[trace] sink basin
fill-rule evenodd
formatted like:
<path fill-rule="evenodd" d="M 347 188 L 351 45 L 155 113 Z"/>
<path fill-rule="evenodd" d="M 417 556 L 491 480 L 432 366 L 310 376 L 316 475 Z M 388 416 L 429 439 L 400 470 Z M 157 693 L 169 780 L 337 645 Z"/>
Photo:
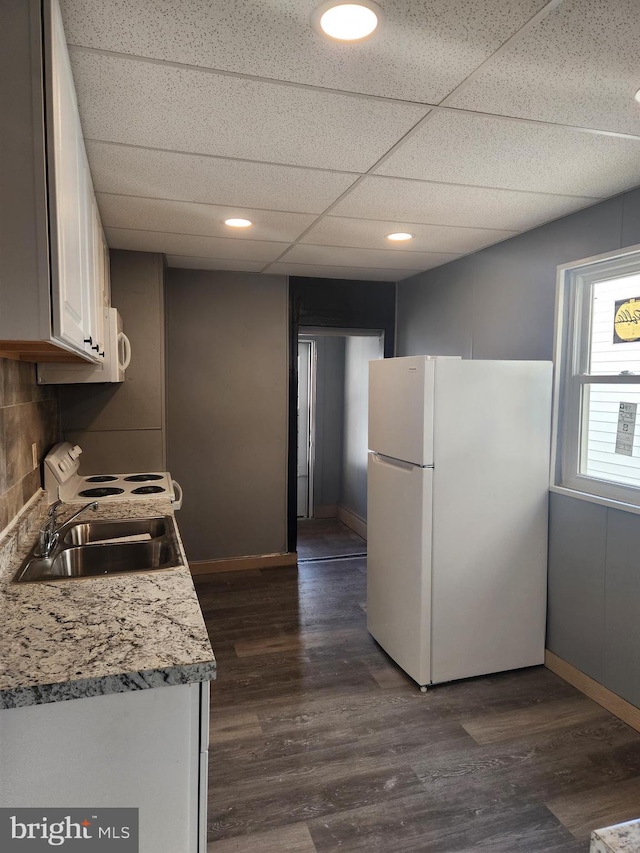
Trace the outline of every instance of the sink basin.
<path fill-rule="evenodd" d="M 181 566 L 173 519 L 169 516 L 154 518 L 79 522 L 61 530 L 60 542 L 49 557 L 39 557 L 35 555 L 36 547 L 31 551 L 13 579 L 17 582 L 52 581 L 67 579 L 147 572 Z M 131 536 L 152 537 L 142 541 L 109 541 Z"/>
<path fill-rule="evenodd" d="M 94 520 L 79 522 L 70 526 L 63 538 L 63 543 L 72 546 L 84 545 L 132 536 L 149 536 L 153 540 L 167 535 L 167 523 L 164 517 L 150 518 L 114 520 Z"/>

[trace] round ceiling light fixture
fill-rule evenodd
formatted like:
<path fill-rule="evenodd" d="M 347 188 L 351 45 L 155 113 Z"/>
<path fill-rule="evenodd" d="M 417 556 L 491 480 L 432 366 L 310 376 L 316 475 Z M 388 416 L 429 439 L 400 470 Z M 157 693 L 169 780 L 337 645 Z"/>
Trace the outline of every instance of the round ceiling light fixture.
<path fill-rule="evenodd" d="M 635 97 L 634 95 L 636 101 L 640 102 L 640 90 L 639 90 L 635 93 Z"/>
<path fill-rule="evenodd" d="M 357 2 L 343 2 L 343 0 L 327 0 L 316 9 L 312 16 L 312 24 L 315 30 L 321 35 L 332 40 L 340 42 L 352 42 L 361 41 L 373 35 L 382 20 L 382 11 L 378 5 L 370 0 L 357 0 Z"/>
<path fill-rule="evenodd" d="M 231 227 L 240 228 L 244 228 L 252 226 L 252 221 L 242 218 L 229 218 L 224 221 L 224 224 Z"/>
<path fill-rule="evenodd" d="M 413 239 L 413 234 L 406 232 L 395 232 L 390 234 L 386 235 L 386 239 L 395 242 L 400 242 L 407 241 Z"/>

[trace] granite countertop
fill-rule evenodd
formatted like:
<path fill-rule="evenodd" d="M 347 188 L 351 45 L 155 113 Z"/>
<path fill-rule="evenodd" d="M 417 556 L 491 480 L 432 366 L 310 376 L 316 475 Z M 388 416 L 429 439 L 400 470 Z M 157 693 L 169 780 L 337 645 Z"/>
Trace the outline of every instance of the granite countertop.
<path fill-rule="evenodd" d="M 215 676 L 215 661 L 181 541 L 179 547 L 183 565 L 177 568 L 134 574 L 17 584 L 11 580 L 32 546 L 49 507 L 42 491 L 0 541 L 0 708 L 10 708 L 154 687 L 212 680 Z M 100 502 L 96 512 L 88 511 L 89 518 L 128 518 L 174 514 L 169 499 Z M 79 508 L 71 503 L 59 515 L 63 520 Z"/>
<path fill-rule="evenodd" d="M 590 853 L 634 853 L 640 849 L 640 819 L 631 821 L 592 831 Z"/>

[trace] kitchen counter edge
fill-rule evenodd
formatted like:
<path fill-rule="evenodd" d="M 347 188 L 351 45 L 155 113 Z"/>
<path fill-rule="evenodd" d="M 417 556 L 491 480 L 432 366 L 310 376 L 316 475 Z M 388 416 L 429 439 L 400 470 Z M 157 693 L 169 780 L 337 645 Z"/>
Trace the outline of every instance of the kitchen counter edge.
<path fill-rule="evenodd" d="M 0 539 L 0 593 L 3 627 L 0 636 L 0 710 L 88 697 L 213 680 L 216 675 L 216 664 L 178 530 L 178 543 L 183 565 L 173 569 L 137 574 L 26 584 L 13 584 L 13 576 L 32 547 L 48 508 L 45 492 L 39 492 Z M 94 518 L 127 518 L 174 514 L 169 500 L 151 498 L 147 500 L 100 502 Z M 78 509 L 75 503 L 63 508 L 62 519 Z M 109 612 L 114 602 L 124 613 Z"/>

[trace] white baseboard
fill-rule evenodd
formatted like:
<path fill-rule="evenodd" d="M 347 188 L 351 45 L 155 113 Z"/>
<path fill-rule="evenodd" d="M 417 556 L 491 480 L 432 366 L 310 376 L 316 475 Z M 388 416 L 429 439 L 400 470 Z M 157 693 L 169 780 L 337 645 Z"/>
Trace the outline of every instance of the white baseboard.
<path fill-rule="evenodd" d="M 367 522 L 361 517 L 348 508 L 339 505 L 337 508 L 337 515 L 338 519 L 360 536 L 366 541 L 367 537 Z"/>

